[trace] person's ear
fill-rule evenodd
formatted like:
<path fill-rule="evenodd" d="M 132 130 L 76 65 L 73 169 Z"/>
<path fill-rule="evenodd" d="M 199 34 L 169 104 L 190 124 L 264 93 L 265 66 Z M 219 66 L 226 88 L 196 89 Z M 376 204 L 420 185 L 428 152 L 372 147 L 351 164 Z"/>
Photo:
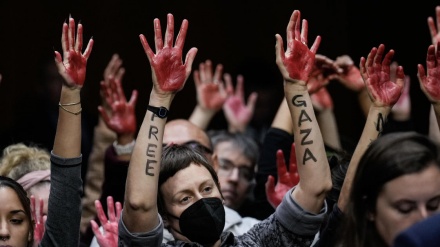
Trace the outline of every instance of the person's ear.
<path fill-rule="evenodd" d="M 214 150 L 214 153 L 212 155 L 212 160 L 213 164 L 212 164 L 214 169 L 216 172 L 217 173 L 218 173 L 219 167 L 218 156 L 216 152 Z"/>

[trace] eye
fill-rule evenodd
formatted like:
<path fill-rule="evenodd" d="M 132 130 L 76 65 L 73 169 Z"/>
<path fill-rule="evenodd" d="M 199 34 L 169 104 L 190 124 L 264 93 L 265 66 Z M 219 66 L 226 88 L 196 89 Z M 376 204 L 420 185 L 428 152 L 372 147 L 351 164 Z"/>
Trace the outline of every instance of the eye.
<path fill-rule="evenodd" d="M 185 204 L 189 202 L 190 201 L 190 197 L 188 196 L 185 197 L 180 200 L 180 203 Z"/>
<path fill-rule="evenodd" d="M 206 193 L 212 192 L 212 190 L 213 190 L 211 186 L 207 186 L 203 188 L 203 192 Z"/>
<path fill-rule="evenodd" d="M 15 225 L 18 225 L 22 223 L 24 221 L 21 219 L 11 219 L 10 222 Z"/>
<path fill-rule="evenodd" d="M 395 206 L 396 210 L 403 214 L 408 214 L 416 208 L 414 204 L 410 203 L 401 203 Z"/>
<path fill-rule="evenodd" d="M 431 211 L 435 211 L 438 210 L 440 202 L 440 197 L 435 197 L 437 198 L 432 199 L 429 201 L 428 202 L 426 206 L 427 210 Z"/>

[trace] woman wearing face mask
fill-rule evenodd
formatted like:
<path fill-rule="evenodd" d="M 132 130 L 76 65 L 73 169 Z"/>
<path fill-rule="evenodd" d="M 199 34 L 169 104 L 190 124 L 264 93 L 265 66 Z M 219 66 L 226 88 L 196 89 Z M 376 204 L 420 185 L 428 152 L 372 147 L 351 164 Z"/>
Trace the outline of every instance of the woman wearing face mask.
<path fill-rule="evenodd" d="M 176 93 L 182 89 L 191 71 L 191 66 L 197 51 L 194 47 L 187 54 L 186 61 L 182 63 L 182 50 L 189 22 L 184 19 L 174 46 L 173 44 L 174 20 L 172 15 L 168 13 L 165 40 L 162 40 L 160 23 L 158 19 L 154 19 L 156 54 L 154 54 L 144 36 L 139 36 L 152 68 L 153 86 L 146 114 L 142 123 L 131 158 L 128 172 L 124 205 L 119 224 L 119 246 L 183 246 L 189 244 L 194 246 L 310 246 L 323 220 L 327 208 L 324 201 L 326 194 L 331 188 L 331 181 L 329 168 L 320 131 L 313 110 L 306 83 L 320 42 L 319 36 L 311 48 L 307 48 L 307 22 L 303 20 L 302 33 L 300 29 L 300 12 L 295 10 L 291 17 L 288 28 L 288 48 L 284 54 L 282 37 L 277 34 L 277 63 L 284 78 L 285 95 L 288 100 L 294 126 L 294 133 L 301 180 L 297 186 L 288 192 L 274 214 L 256 225 L 246 233 L 238 237 L 229 232 L 222 233 L 225 219 L 223 203 L 217 175 L 201 153 L 185 146 L 170 145 L 162 151 L 163 132 L 169 107 Z M 162 237 L 164 225 L 173 235 L 175 240 L 162 245 Z"/>

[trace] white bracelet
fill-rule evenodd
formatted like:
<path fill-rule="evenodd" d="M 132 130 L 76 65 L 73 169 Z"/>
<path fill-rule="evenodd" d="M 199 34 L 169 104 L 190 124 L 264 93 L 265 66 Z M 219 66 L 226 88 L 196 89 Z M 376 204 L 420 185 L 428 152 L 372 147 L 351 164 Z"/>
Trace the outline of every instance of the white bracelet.
<path fill-rule="evenodd" d="M 113 142 L 113 146 L 117 155 L 120 155 L 131 154 L 133 151 L 135 143 L 135 140 L 133 140 L 133 141 L 129 143 L 124 145 L 119 145 L 116 140 Z"/>

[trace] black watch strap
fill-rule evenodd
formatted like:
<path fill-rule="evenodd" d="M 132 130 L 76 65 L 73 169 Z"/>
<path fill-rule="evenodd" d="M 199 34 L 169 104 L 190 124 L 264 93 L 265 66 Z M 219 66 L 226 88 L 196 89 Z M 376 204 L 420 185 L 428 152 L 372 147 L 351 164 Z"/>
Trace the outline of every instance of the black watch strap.
<path fill-rule="evenodd" d="M 169 111 L 167 108 L 163 107 L 153 107 L 155 106 L 148 105 L 147 110 L 148 110 L 154 113 L 154 114 L 160 118 L 167 118 Z"/>

